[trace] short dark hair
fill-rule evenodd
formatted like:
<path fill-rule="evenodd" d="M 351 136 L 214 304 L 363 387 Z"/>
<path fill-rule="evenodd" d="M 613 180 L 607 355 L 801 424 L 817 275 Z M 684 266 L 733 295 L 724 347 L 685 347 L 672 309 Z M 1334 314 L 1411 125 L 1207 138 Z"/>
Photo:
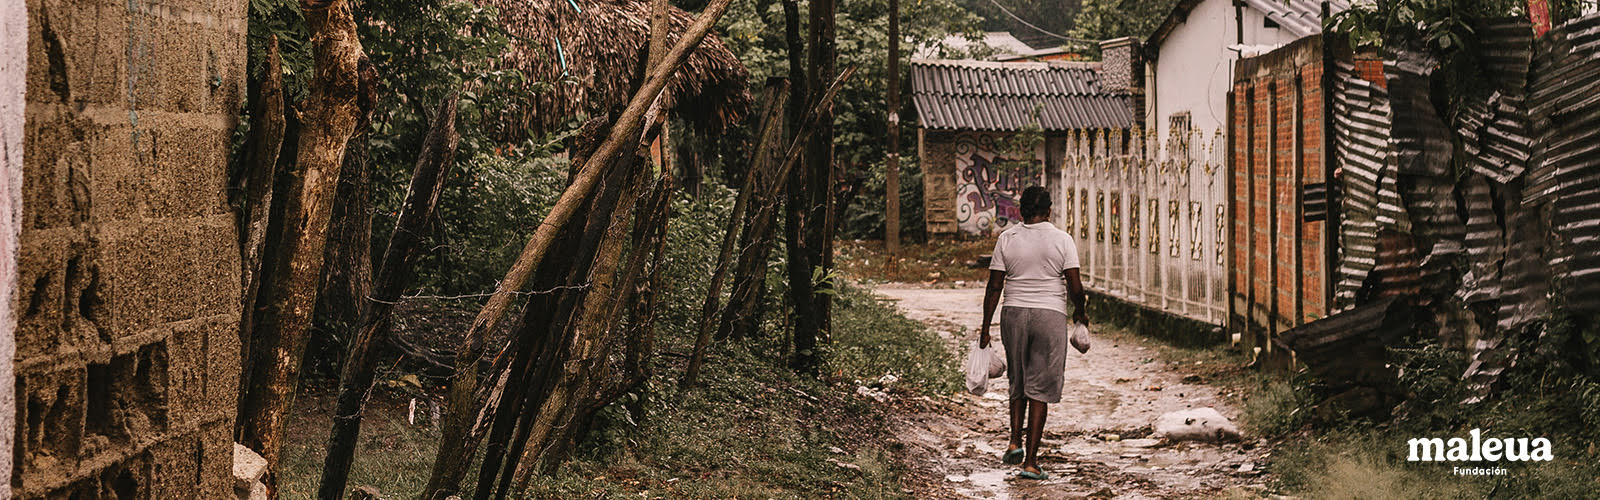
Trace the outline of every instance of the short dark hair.
<path fill-rule="evenodd" d="M 1023 191 L 1020 202 L 1020 213 L 1024 220 L 1049 214 L 1052 203 L 1048 190 L 1043 187 L 1035 185 L 1027 188 Z"/>

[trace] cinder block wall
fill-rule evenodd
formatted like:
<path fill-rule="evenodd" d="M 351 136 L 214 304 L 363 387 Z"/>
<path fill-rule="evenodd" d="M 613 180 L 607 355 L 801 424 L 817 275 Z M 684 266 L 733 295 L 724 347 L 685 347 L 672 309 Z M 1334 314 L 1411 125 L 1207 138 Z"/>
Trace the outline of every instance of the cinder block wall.
<path fill-rule="evenodd" d="M 229 146 L 243 92 L 247 1 L 243 0 L 27 0 L 27 69 L 19 274 L 16 313 L 17 436 L 12 483 L 21 497 L 101 498 L 223 498 L 231 494 L 231 439 L 238 380 L 239 251 L 225 190 Z"/>

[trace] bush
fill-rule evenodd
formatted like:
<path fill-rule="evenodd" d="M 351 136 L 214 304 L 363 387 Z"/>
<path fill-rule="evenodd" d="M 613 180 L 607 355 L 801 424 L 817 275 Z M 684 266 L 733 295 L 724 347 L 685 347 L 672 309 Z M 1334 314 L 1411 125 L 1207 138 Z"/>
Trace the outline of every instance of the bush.
<path fill-rule="evenodd" d="M 532 232 L 565 188 L 568 162 L 543 150 L 514 156 L 479 155 L 452 175 L 441 201 L 433 239 L 434 244 L 417 267 L 417 283 L 426 290 L 447 295 L 466 295 L 490 293 L 520 252 Z M 392 218 L 396 214 L 389 212 L 381 215 Z"/>

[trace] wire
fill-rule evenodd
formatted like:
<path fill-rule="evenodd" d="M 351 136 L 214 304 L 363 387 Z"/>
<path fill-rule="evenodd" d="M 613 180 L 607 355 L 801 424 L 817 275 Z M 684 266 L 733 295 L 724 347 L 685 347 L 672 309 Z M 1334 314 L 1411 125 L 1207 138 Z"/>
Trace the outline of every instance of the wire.
<path fill-rule="evenodd" d="M 1058 34 L 1041 28 L 1022 19 L 1000 4 L 995 0 L 989 0 L 990 3 L 1007 15 L 1018 22 L 1040 33 L 1069 42 L 1099 45 L 1099 41 L 1070 37 Z"/>

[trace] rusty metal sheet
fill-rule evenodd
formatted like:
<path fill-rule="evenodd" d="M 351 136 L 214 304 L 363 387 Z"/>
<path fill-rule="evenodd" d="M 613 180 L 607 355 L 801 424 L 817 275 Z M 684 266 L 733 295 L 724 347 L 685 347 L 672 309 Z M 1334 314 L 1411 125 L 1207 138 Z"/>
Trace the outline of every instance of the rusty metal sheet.
<path fill-rule="evenodd" d="M 1467 212 L 1465 247 L 1467 255 L 1468 268 L 1457 291 L 1457 295 L 1462 301 L 1470 303 L 1499 300 L 1500 296 L 1500 266 L 1505 254 L 1504 235 L 1496 211 L 1492 188 L 1485 176 L 1469 175 L 1462 182 L 1458 189 Z"/>
<path fill-rule="evenodd" d="M 1390 109 L 1387 91 L 1382 87 L 1358 77 L 1350 63 L 1340 61 L 1335 68 L 1334 106 L 1335 162 L 1338 168 L 1340 214 L 1337 279 L 1335 283 L 1333 311 L 1345 310 L 1356 305 L 1357 296 L 1376 264 L 1377 258 L 1378 231 L 1383 225 L 1378 220 L 1381 187 L 1386 184 L 1393 190 L 1393 176 L 1388 158 L 1391 154 L 1390 137 Z M 1397 192 L 1390 203 L 1395 211 L 1399 210 Z M 1393 226 L 1392 216 L 1387 226 Z"/>

